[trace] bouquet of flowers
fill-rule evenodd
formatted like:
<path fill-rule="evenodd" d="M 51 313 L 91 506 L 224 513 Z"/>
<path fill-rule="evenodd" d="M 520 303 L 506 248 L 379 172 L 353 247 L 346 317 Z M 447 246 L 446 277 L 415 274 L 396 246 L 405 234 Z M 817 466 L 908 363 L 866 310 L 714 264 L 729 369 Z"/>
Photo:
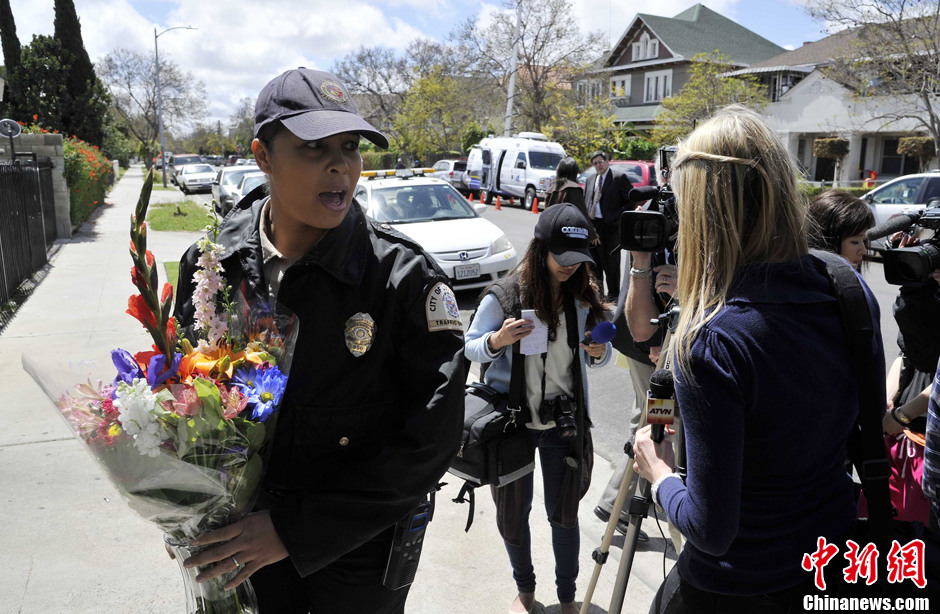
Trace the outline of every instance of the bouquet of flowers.
<path fill-rule="evenodd" d="M 263 471 L 263 451 L 274 430 L 278 407 L 285 388 L 292 347 L 298 333 L 294 318 L 271 308 L 267 301 L 252 301 L 233 293 L 222 276 L 216 226 L 199 243 L 200 255 L 193 299 L 195 318 L 190 339 L 179 334 L 171 310 L 174 288 L 168 283 L 157 293 L 158 278 L 153 255 L 146 249 L 146 216 L 153 179 L 152 171 L 147 175 L 131 225 L 132 280 L 140 293 L 130 296 L 127 312 L 141 322 L 154 341 L 151 349 L 133 354 L 123 349 L 112 350 L 111 358 L 117 373 L 112 382 L 85 380 L 64 393 L 52 383 L 62 379 L 62 372 L 47 375 L 24 355 L 24 366 L 53 400 L 75 436 L 80 439 L 133 509 L 162 528 L 183 572 L 187 593 L 187 609 L 192 613 L 253 612 L 258 608 L 248 581 L 229 591 L 223 589 L 235 572 L 199 585 L 194 581 L 198 569 L 183 569 L 182 561 L 199 550 L 188 542 L 203 532 L 232 523 L 251 510 Z"/>

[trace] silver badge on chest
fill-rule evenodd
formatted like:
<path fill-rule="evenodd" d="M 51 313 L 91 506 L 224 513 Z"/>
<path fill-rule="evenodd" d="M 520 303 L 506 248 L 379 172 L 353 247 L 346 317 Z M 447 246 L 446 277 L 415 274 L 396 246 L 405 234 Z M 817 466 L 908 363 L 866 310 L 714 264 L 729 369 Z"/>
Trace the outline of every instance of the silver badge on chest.
<path fill-rule="evenodd" d="M 369 314 L 360 312 L 352 316 L 346 321 L 344 334 L 347 347 L 352 354 L 356 357 L 360 357 L 369 350 L 373 342 L 376 330 L 376 324 L 373 318 Z"/>

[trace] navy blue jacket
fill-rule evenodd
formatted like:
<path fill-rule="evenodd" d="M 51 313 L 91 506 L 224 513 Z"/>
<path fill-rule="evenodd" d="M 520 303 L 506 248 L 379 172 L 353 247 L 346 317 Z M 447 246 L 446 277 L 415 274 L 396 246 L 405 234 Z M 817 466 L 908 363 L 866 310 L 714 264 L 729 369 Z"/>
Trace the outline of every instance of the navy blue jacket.
<path fill-rule="evenodd" d="M 702 590 L 730 594 L 762 594 L 792 587 L 809 576 L 801 567 L 802 554 L 814 552 L 820 535 L 845 550 L 845 538 L 856 517 L 852 480 L 845 470 L 846 444 L 858 410 L 856 377 L 848 360 L 835 297 L 831 295 L 823 261 L 808 255 L 797 261 L 747 266 L 735 282 L 725 307 L 700 331 L 691 348 L 690 365 L 694 380 L 677 373 L 676 395 L 685 430 L 688 476 L 685 487 L 679 479 L 665 479 L 657 494 L 671 521 L 689 539 L 678 560 L 681 577 Z M 877 385 L 884 400 L 884 361 L 880 330 L 876 330 L 874 354 L 881 375 Z M 878 304 L 863 281 L 876 329 L 879 321 Z"/>

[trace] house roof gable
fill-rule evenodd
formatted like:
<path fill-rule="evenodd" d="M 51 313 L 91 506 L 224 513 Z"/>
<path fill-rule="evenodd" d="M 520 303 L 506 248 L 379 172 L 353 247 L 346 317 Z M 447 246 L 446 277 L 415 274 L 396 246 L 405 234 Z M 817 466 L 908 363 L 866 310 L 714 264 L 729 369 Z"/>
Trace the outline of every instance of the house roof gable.
<path fill-rule="evenodd" d="M 637 14 L 626 29 L 616 45 L 604 60 L 604 67 L 612 66 L 628 47 L 640 26 L 645 25 L 675 56 L 688 59 L 697 53 L 718 50 L 731 58 L 733 65 L 747 66 L 783 53 L 784 49 L 731 20 L 700 4 L 697 4 L 671 18 L 645 14 Z"/>

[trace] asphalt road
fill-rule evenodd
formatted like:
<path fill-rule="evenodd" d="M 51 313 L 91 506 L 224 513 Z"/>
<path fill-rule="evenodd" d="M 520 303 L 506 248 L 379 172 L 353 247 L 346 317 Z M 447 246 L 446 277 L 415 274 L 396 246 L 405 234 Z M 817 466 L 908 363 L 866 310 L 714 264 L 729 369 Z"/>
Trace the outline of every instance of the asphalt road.
<path fill-rule="evenodd" d="M 595 427 L 593 431 L 595 451 L 605 459 L 612 460 L 618 458 L 627 439 L 626 415 L 634 400 L 633 390 L 627 370 L 611 363 L 607 367 L 589 372 L 591 412 Z M 897 326 L 892 317 L 892 306 L 897 294 L 897 287 L 885 283 L 881 263 L 870 263 L 863 276 L 875 294 L 881 307 L 882 336 L 885 342 L 886 366 L 890 364 L 897 354 Z M 490 205 L 483 216 L 493 222 L 505 232 L 521 258 L 533 234 L 533 228 L 539 216 L 523 209 L 504 205 L 500 212 Z M 466 325 L 475 306 L 479 294 L 479 290 L 469 290 L 456 293 L 462 319 Z"/>

